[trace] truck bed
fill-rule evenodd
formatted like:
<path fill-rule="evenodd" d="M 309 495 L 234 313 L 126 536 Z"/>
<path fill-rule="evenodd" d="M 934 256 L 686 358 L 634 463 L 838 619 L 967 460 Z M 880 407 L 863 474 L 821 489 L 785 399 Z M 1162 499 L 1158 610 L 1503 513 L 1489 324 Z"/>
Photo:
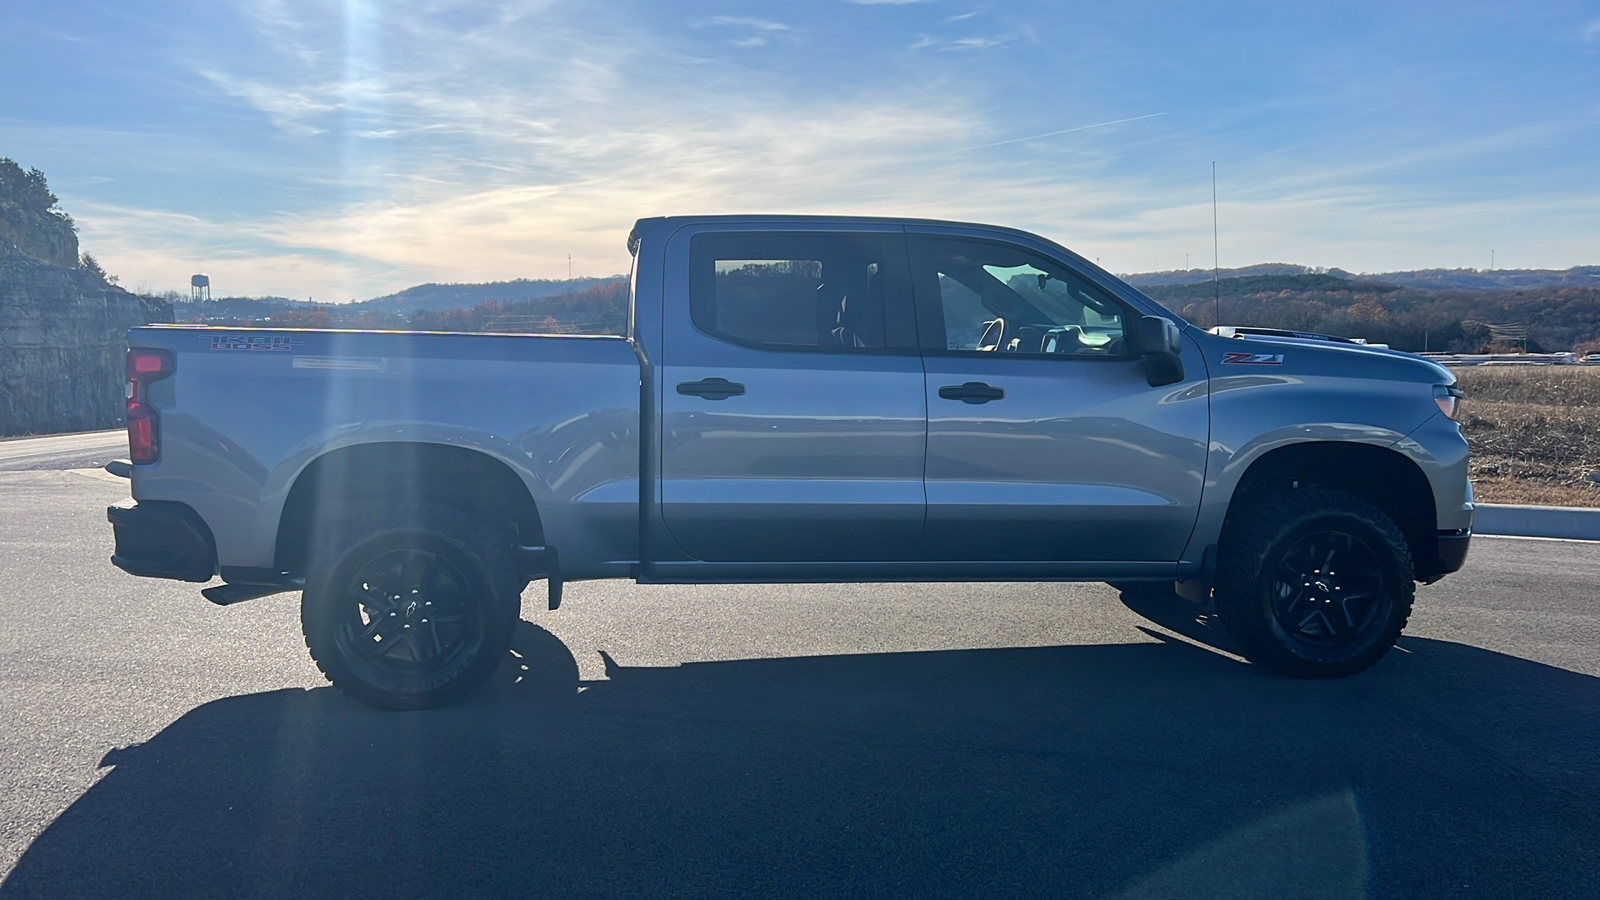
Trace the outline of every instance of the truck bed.
<path fill-rule="evenodd" d="M 640 364 L 630 341 L 617 337 L 240 329 L 152 326 L 130 332 L 132 347 L 170 350 L 174 359 L 174 375 L 150 384 L 150 399 L 161 416 L 162 451 L 157 463 L 133 468 L 132 495 L 186 503 L 208 524 L 220 567 L 261 570 L 280 567 L 273 554 L 281 515 L 299 476 L 320 456 L 365 445 L 416 443 L 473 449 L 500 461 L 523 483 L 538 509 L 541 529 L 563 548 L 564 563 L 576 578 L 626 574 L 638 553 Z"/>

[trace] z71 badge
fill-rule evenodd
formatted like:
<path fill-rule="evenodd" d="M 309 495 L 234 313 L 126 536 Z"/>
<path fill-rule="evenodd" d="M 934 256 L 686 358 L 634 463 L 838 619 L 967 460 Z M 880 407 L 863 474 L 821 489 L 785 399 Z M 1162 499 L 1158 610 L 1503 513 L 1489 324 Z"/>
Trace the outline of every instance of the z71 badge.
<path fill-rule="evenodd" d="M 1230 351 L 1225 352 L 1221 361 L 1225 365 L 1278 366 L 1283 364 L 1284 354 L 1253 353 L 1249 352 Z"/>
<path fill-rule="evenodd" d="M 211 350 L 274 351 L 290 351 L 293 346 L 302 345 L 302 341 L 287 336 L 275 335 L 219 335 L 211 337 Z"/>

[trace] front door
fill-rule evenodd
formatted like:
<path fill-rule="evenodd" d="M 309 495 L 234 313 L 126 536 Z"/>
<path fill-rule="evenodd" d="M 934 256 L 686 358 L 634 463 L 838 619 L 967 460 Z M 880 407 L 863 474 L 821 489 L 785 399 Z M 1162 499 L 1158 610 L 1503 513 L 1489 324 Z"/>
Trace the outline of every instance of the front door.
<path fill-rule="evenodd" d="M 823 231 L 705 231 L 674 236 L 668 247 L 668 284 L 688 284 L 688 298 L 667 298 L 661 385 L 660 495 L 665 526 L 682 551 L 695 560 L 738 563 L 906 560 L 914 556 L 924 520 L 923 456 L 926 427 L 921 360 L 918 354 L 902 232 L 896 228 L 876 233 Z M 673 265 L 688 269 L 675 277 Z"/>
<path fill-rule="evenodd" d="M 927 468 L 928 520 L 922 554 L 935 559 L 1028 562 L 1161 562 L 1178 560 L 1196 522 L 1202 487 L 1208 431 L 1208 402 L 1203 366 L 1192 360 L 1185 381 L 1157 388 L 1148 384 L 1143 362 L 1130 348 L 1128 337 L 1141 314 L 1069 266 L 1038 250 L 1008 243 L 925 234 L 908 236 L 925 339 L 926 397 L 929 421 Z"/>

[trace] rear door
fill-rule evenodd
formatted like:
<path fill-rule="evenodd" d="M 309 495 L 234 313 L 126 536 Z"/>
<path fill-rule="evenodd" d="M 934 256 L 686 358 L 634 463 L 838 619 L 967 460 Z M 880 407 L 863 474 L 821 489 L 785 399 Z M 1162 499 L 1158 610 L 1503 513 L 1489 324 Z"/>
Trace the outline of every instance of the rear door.
<path fill-rule="evenodd" d="M 916 551 L 924 519 L 923 457 L 926 431 L 924 387 L 902 232 L 898 227 L 842 230 L 825 227 L 733 231 L 704 225 L 682 229 L 668 241 L 661 374 L 660 500 L 663 521 L 679 548 L 696 560 L 738 563 L 908 560 Z"/>
<path fill-rule="evenodd" d="M 1005 242 L 926 233 L 908 235 L 924 343 L 929 424 L 927 469 L 928 519 L 923 554 L 934 559 L 1027 562 L 1161 562 L 1178 560 L 1197 519 L 1209 428 L 1204 366 L 1192 360 L 1185 381 L 1153 389 L 1128 339 L 1142 313 L 1097 286 L 1089 276 L 1041 249 Z"/>

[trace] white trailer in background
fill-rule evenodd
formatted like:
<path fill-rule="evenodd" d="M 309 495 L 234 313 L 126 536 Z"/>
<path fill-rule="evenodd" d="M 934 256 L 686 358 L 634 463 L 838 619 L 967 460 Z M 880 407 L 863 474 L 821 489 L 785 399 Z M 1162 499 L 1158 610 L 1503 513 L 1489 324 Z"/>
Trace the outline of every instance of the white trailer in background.
<path fill-rule="evenodd" d="M 1600 362 L 1600 358 L 1585 357 L 1580 359 L 1572 352 L 1555 353 L 1467 354 L 1424 353 L 1420 355 L 1447 367 L 1491 366 L 1541 366 L 1587 364 L 1593 364 Z"/>

